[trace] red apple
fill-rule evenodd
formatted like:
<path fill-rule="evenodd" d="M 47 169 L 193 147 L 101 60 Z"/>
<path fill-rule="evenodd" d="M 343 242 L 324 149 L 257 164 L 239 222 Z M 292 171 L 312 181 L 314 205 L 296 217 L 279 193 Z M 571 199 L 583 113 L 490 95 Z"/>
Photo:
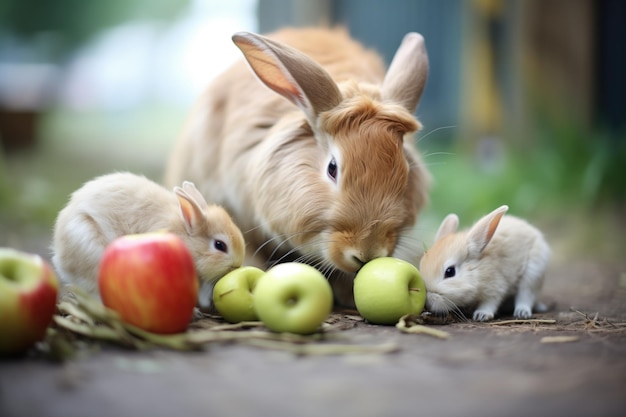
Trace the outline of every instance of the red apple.
<path fill-rule="evenodd" d="M 110 243 L 101 260 L 99 272 L 99 290 L 104 305 L 118 312 L 124 321 L 147 331 L 163 334 L 177 333 L 185 331 L 192 318 L 194 308 L 197 302 L 199 283 L 192 256 L 182 240 L 174 234 L 162 232 L 122 236 Z"/>
<path fill-rule="evenodd" d="M 24 351 L 43 338 L 55 312 L 59 285 L 58 280 L 51 266 L 40 256 L 6 248 L 0 248 L 0 355 L 13 355 Z"/>

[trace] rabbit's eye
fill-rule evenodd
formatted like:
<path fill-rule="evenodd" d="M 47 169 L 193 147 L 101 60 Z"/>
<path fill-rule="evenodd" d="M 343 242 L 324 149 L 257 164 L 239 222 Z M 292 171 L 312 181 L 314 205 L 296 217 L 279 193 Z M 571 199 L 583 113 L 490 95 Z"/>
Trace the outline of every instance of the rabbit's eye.
<path fill-rule="evenodd" d="M 226 243 L 221 240 L 214 240 L 213 245 L 215 249 L 221 252 L 227 253 L 228 249 L 228 247 Z"/>
<path fill-rule="evenodd" d="M 329 163 L 327 169 L 327 173 L 329 177 L 334 181 L 332 182 L 336 182 L 337 172 L 337 164 L 335 158 L 333 157 Z"/>
<path fill-rule="evenodd" d="M 454 277 L 456 273 L 455 267 L 453 266 L 451 266 L 447 268 L 444 273 L 444 279 Z"/>

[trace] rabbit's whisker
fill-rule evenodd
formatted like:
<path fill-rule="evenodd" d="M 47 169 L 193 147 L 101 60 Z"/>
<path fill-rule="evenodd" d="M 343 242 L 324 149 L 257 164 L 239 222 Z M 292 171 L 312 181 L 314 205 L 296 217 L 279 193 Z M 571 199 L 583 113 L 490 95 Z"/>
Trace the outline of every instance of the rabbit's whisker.
<path fill-rule="evenodd" d="M 417 143 L 419 143 L 431 135 L 439 131 L 446 129 L 453 129 L 457 127 L 457 125 L 449 125 L 447 126 L 442 126 L 434 129 L 425 134 L 418 137 Z"/>
<path fill-rule="evenodd" d="M 457 319 L 462 322 L 467 322 L 468 320 L 462 310 L 453 302 L 448 298 L 444 296 L 442 296 L 442 300 L 446 303 L 448 313 L 451 313 L 453 317 Z"/>
<path fill-rule="evenodd" d="M 256 256 L 262 249 L 268 245 L 273 242 L 280 241 L 277 245 L 273 250 L 271 254 L 270 259 L 275 256 L 278 250 L 290 240 L 296 236 L 304 234 L 311 233 L 310 231 L 302 231 L 300 232 L 296 232 L 287 237 L 283 235 L 278 235 L 270 238 L 266 240 L 255 250 L 254 255 Z"/>

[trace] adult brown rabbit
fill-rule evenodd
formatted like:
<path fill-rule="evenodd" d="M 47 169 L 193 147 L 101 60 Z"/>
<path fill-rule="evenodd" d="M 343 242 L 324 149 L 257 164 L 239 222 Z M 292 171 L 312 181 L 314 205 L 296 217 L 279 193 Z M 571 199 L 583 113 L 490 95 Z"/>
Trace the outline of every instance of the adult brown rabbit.
<path fill-rule="evenodd" d="M 415 32 L 405 36 L 386 74 L 381 58 L 350 38 L 344 29 L 285 29 L 267 37 L 249 33 L 236 33 L 232 39 L 242 51 L 253 73 L 242 60 L 216 78 L 196 105 L 171 157 L 164 181 L 169 187 L 185 179 L 193 181 L 206 198 L 226 207 L 244 233 L 257 262 L 266 266 L 277 260 L 297 260 L 310 263 L 330 276 L 348 278 L 342 288 L 351 294 L 352 278 L 363 264 L 376 257 L 395 256 L 417 263 L 419 245 L 411 231 L 426 200 L 430 178 L 416 149 L 412 135 L 422 127 L 413 115 L 419 101 L 428 75 L 428 60 L 423 37 Z M 340 295 L 341 301 L 351 303 L 350 299 Z"/>

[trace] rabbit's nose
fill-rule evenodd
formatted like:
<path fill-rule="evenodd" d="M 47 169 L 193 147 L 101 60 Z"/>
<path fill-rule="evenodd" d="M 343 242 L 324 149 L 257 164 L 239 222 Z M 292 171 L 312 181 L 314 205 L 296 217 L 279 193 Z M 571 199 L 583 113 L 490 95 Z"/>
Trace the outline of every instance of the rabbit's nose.
<path fill-rule="evenodd" d="M 359 268 L 363 266 L 367 261 L 362 260 L 359 256 L 355 255 L 352 255 L 352 261 L 357 264 L 358 264 Z"/>
<path fill-rule="evenodd" d="M 346 251 L 345 256 L 346 261 L 350 263 L 355 266 L 357 270 L 364 266 L 368 262 L 378 257 L 386 256 L 386 251 L 377 251 L 362 249 L 354 249 Z"/>
<path fill-rule="evenodd" d="M 348 271 L 355 272 L 359 270 L 368 260 L 363 252 L 355 248 L 350 248 L 343 251 L 341 258 L 341 264 L 344 269 Z"/>
<path fill-rule="evenodd" d="M 336 261 L 339 268 L 347 272 L 356 272 L 368 262 L 379 257 L 387 256 L 388 252 L 384 249 L 349 247 L 350 248 L 345 248 L 341 251 L 340 256 Z"/>

